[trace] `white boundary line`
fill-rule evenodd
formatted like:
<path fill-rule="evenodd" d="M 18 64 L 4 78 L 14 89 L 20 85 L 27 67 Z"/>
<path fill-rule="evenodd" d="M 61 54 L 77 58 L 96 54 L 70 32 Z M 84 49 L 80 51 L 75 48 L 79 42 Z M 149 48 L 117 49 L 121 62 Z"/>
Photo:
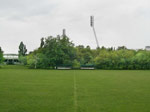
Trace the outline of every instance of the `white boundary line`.
<path fill-rule="evenodd" d="M 74 72 L 74 112 L 77 112 L 77 106 L 78 108 L 77 99 L 77 91 L 76 78 L 75 69 Z"/>

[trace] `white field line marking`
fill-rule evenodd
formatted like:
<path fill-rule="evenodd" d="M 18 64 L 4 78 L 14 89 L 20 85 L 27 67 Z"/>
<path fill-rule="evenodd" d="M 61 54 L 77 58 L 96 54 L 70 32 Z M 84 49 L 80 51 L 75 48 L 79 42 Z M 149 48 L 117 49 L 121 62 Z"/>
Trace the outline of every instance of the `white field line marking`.
<path fill-rule="evenodd" d="M 74 110 L 75 108 L 74 112 L 77 112 L 77 106 L 78 108 L 77 99 L 77 90 L 76 79 L 76 75 L 74 70 Z"/>

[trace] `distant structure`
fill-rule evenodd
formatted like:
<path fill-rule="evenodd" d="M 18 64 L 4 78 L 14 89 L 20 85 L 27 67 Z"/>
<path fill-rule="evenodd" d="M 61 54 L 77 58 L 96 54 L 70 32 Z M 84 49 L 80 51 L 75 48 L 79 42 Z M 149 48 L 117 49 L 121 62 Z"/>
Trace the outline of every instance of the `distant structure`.
<path fill-rule="evenodd" d="M 19 64 L 19 61 L 18 54 L 4 54 L 4 56 L 5 62 L 4 60 L 5 64 Z"/>
<path fill-rule="evenodd" d="M 146 46 L 145 49 L 145 50 L 150 51 L 150 46 Z"/>
<path fill-rule="evenodd" d="M 66 36 L 66 31 L 67 30 L 63 29 L 63 36 Z"/>
<path fill-rule="evenodd" d="M 90 19 L 90 25 L 93 29 L 94 34 L 97 46 L 97 48 L 99 48 L 99 44 L 96 33 L 94 25 L 94 16 L 91 16 Z"/>

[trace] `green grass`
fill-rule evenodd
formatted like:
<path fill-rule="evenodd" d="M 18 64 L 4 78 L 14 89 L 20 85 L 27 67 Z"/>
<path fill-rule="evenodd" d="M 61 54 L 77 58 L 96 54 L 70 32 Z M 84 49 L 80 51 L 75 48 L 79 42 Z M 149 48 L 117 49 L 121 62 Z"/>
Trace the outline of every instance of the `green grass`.
<path fill-rule="evenodd" d="M 150 112 L 150 71 L 117 71 L 95 70 L 36 70 L 28 69 L 23 67 L 11 66 L 7 66 L 0 69 L 0 112 Z"/>

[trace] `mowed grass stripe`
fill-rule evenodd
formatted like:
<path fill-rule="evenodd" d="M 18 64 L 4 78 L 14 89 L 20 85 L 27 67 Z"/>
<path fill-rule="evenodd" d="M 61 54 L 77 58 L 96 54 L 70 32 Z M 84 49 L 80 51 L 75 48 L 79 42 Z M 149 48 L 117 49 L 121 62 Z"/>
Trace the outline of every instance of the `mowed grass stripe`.
<path fill-rule="evenodd" d="M 78 80 L 78 112 L 129 112 L 149 112 L 150 110 L 150 71 L 110 71 L 96 70 L 94 71 L 82 71 L 78 72 L 77 78 Z"/>
<path fill-rule="evenodd" d="M 69 74 L 71 73 L 67 71 L 58 71 L 38 70 L 0 70 L 0 112 L 51 112 L 73 112 L 74 108 L 74 105 L 73 100 L 74 102 L 73 93 L 73 75 Z"/>

